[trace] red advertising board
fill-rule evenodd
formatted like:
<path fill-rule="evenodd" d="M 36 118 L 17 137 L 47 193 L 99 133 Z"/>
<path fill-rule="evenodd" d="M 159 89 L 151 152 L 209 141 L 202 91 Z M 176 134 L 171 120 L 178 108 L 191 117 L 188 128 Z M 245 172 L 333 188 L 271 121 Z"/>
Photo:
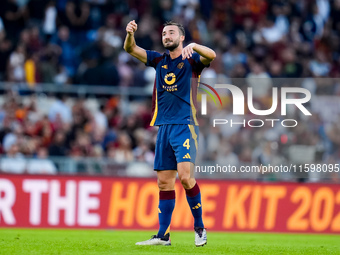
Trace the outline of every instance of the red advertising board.
<path fill-rule="evenodd" d="M 93 177 L 0 175 L 0 227 L 76 228 L 153 229 L 158 229 L 158 190 L 156 180 L 152 179 Z M 340 233 L 340 185 L 330 184 L 265 183 L 240 181 L 210 180 L 198 180 L 202 194 L 202 202 L 205 226 L 210 230 L 223 231 L 253 231 L 317 233 Z M 193 230 L 193 221 L 183 188 L 177 182 L 176 187 L 176 204 L 171 225 L 172 230 Z"/>

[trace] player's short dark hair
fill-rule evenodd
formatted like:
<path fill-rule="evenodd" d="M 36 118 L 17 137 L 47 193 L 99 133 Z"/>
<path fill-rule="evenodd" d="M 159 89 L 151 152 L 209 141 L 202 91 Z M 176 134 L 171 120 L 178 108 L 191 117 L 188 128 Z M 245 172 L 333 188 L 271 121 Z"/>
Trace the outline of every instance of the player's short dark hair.
<path fill-rule="evenodd" d="M 185 36 L 185 30 L 182 24 L 172 21 L 168 21 L 163 24 L 165 28 L 167 26 L 173 25 L 178 27 L 181 35 Z"/>

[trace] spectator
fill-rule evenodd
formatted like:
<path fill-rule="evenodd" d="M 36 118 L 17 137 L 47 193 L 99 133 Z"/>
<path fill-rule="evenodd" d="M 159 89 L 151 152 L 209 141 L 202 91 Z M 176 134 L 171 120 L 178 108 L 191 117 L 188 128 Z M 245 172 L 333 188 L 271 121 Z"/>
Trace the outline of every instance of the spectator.
<path fill-rule="evenodd" d="M 240 64 L 245 64 L 247 59 L 246 55 L 244 53 L 240 52 L 239 48 L 236 46 L 232 46 L 232 48 L 228 51 L 222 55 L 222 62 L 223 60 L 224 69 L 228 71 L 233 69 L 235 65 Z"/>
<path fill-rule="evenodd" d="M 10 58 L 12 50 L 13 50 L 12 47 L 13 47 L 11 41 L 4 37 L 4 34 L 0 32 L 0 81 L 8 80 L 8 78 L 6 74 L 7 68 L 8 59 Z"/>
<path fill-rule="evenodd" d="M 57 23 L 57 10 L 55 5 L 55 1 L 49 1 L 45 10 L 44 15 L 43 27 L 42 29 L 47 41 L 51 40 L 50 39 L 56 31 Z"/>
<path fill-rule="evenodd" d="M 89 27 L 89 18 L 90 12 L 89 5 L 86 1 L 82 1 L 78 0 L 75 1 L 71 0 L 73 1 L 68 1 L 66 5 L 66 11 L 65 16 L 62 17 L 62 21 L 66 26 L 70 28 L 71 31 L 75 41 L 77 45 L 83 43 L 86 39 L 86 31 Z"/>
<path fill-rule="evenodd" d="M 48 154 L 51 156 L 66 156 L 68 151 L 66 146 L 65 144 L 66 140 L 65 133 L 62 131 L 58 131 L 54 134 L 54 138 L 48 149 Z"/>
<path fill-rule="evenodd" d="M 10 81 L 19 82 L 24 82 L 25 80 L 25 69 L 24 71 L 25 56 L 26 54 L 24 45 L 20 44 L 16 47 L 16 49 L 11 54 L 9 58 L 9 63 L 8 72 L 9 72 L 8 76 Z"/>
<path fill-rule="evenodd" d="M 37 53 L 43 49 L 43 43 L 41 38 L 40 35 L 39 27 L 38 26 L 34 26 L 28 31 L 29 33 L 29 41 L 28 48 L 31 54 L 32 53 Z"/>
<path fill-rule="evenodd" d="M 63 123 L 70 124 L 72 120 L 72 116 L 70 107 L 66 104 L 66 97 L 63 95 L 58 95 L 57 98 L 49 110 L 48 117 L 49 119 L 52 123 L 56 121 L 58 117 L 62 119 L 61 120 Z"/>
<path fill-rule="evenodd" d="M 26 160 L 23 156 L 19 151 L 19 146 L 15 143 L 13 143 L 8 150 L 5 157 L 1 159 L 0 167 L 0 171 L 8 173 L 23 174 L 26 170 Z"/>
<path fill-rule="evenodd" d="M 283 60 L 283 76 L 290 78 L 294 78 L 301 77 L 303 70 L 302 64 L 298 62 L 295 50 L 291 48 L 286 48 L 286 49 L 282 51 L 281 59 Z"/>
<path fill-rule="evenodd" d="M 18 144 L 19 142 L 22 138 L 23 133 L 23 129 L 21 125 L 17 123 L 17 124 L 14 125 L 14 128 L 12 128 L 12 132 L 8 133 L 4 136 L 2 144 L 3 144 L 3 147 L 6 152 L 10 150 L 11 149 L 13 145 Z"/>
<path fill-rule="evenodd" d="M 134 157 L 134 159 L 141 162 L 145 162 L 152 166 L 154 161 L 154 154 L 150 149 L 150 144 L 147 142 L 145 141 L 141 141 L 133 151 Z"/>
<path fill-rule="evenodd" d="M 76 69 L 76 60 L 75 49 L 72 42 L 71 41 L 69 28 L 65 26 L 63 26 L 59 28 L 58 32 L 58 36 L 56 39 L 52 40 L 53 44 L 56 45 L 59 52 L 60 63 L 66 68 L 68 75 L 68 76 L 73 77 L 75 73 Z"/>
<path fill-rule="evenodd" d="M 107 130 L 108 126 L 108 120 L 106 115 L 105 114 L 104 109 L 105 111 L 105 106 L 103 105 L 101 105 L 99 111 L 96 112 L 94 117 L 96 125 L 96 129 L 97 128 L 104 131 Z"/>
<path fill-rule="evenodd" d="M 114 158 L 117 163 L 125 163 L 133 160 L 132 146 L 130 137 L 126 133 L 122 132 L 118 137 L 117 146 L 114 153 Z"/>
<path fill-rule="evenodd" d="M 324 52 L 319 51 L 319 52 L 316 53 L 316 59 L 311 61 L 309 65 L 309 68 L 313 75 L 319 77 L 317 76 L 321 76 L 325 77 L 329 75 L 330 69 L 331 68 L 330 63 L 327 62 Z"/>
<path fill-rule="evenodd" d="M 265 72 L 263 65 L 259 63 L 253 63 L 250 68 L 251 68 L 251 72 L 247 75 L 247 82 L 249 86 L 253 88 L 253 98 L 255 99 L 259 99 L 264 98 L 269 95 L 270 95 L 270 90 L 272 87 L 272 83 L 270 77 L 267 72 Z"/>
<path fill-rule="evenodd" d="M 56 166 L 55 166 L 51 160 L 47 158 L 48 154 L 48 152 L 46 148 L 42 147 L 40 147 L 37 153 L 37 157 L 29 160 L 27 166 L 27 172 L 30 174 L 56 174 L 57 172 Z"/>
<path fill-rule="evenodd" d="M 119 32 L 117 28 L 116 27 L 116 16 L 113 14 L 109 15 L 108 15 L 106 19 L 106 26 L 101 29 L 105 30 L 103 32 L 103 40 L 106 44 L 115 49 L 120 49 L 122 46 L 123 42 L 120 36 L 119 37 Z"/>
<path fill-rule="evenodd" d="M 16 41 L 18 38 L 18 34 L 20 33 L 21 29 L 25 27 L 25 21 L 27 14 L 26 8 L 25 7 L 19 8 L 19 7 L 16 2 L 16 0 L 4 0 L 1 7 L 0 14 L 2 18 L 7 36 L 13 41 Z"/>
<path fill-rule="evenodd" d="M 261 36 L 265 40 L 262 42 L 272 44 L 278 42 L 282 39 L 286 32 L 286 24 L 283 25 L 275 23 L 275 18 L 273 17 L 269 17 L 265 22 L 265 23 L 264 27 L 260 29 Z"/>

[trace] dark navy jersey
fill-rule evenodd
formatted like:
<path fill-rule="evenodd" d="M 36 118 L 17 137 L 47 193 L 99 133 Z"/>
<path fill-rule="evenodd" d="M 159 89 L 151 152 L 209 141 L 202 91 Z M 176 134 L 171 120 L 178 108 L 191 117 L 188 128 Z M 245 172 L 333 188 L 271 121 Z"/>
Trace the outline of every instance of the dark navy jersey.
<path fill-rule="evenodd" d="M 171 59 L 170 55 L 165 53 L 163 55 L 154 51 L 147 51 L 147 61 L 146 65 L 154 67 L 156 71 L 156 75 L 153 96 L 153 116 L 150 126 L 169 124 L 185 124 L 198 125 L 196 113 L 197 105 L 197 82 L 191 84 L 191 78 L 199 78 L 202 71 L 206 66 L 200 61 L 200 56 L 197 52 L 193 53 L 191 58 L 183 60 L 181 55 L 175 59 Z"/>

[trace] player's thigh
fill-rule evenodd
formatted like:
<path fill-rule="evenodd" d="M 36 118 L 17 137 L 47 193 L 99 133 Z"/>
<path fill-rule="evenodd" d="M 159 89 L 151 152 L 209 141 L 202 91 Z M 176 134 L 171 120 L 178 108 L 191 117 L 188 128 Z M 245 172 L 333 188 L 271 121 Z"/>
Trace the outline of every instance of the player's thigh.
<path fill-rule="evenodd" d="M 176 170 L 163 170 L 161 171 L 157 171 L 157 174 L 158 186 L 161 191 L 174 190 L 176 178 L 177 172 Z"/>

